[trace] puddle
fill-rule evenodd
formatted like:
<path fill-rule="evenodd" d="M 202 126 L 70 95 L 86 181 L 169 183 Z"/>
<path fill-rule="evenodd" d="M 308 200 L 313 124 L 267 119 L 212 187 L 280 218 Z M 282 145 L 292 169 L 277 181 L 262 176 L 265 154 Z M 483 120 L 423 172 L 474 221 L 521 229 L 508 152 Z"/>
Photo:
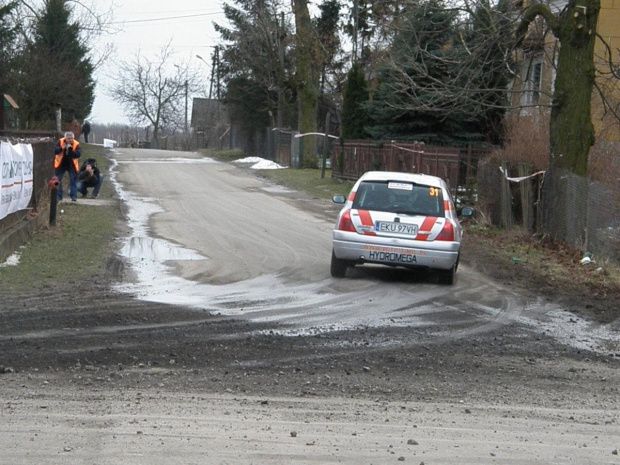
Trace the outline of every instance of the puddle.
<path fill-rule="evenodd" d="M 141 260 L 158 261 L 163 262 L 173 260 L 201 260 L 206 258 L 191 250 L 186 249 L 161 239 L 146 237 L 131 237 L 122 248 L 121 253 L 124 257 L 132 260 L 137 259 Z"/>

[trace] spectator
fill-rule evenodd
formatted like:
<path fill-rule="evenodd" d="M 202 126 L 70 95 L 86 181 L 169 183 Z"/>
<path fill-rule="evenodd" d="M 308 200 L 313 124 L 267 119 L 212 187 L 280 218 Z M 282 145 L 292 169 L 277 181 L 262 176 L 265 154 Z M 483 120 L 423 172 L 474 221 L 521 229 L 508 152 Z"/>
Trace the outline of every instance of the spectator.
<path fill-rule="evenodd" d="M 96 165 L 96 160 L 92 158 L 88 158 L 82 165 L 78 176 L 77 189 L 80 193 L 82 197 L 86 197 L 88 192 L 88 188 L 93 188 L 92 194 L 92 198 L 97 198 L 103 181 L 103 175 L 100 174 L 100 171 Z"/>
<path fill-rule="evenodd" d="M 77 201 L 77 177 L 79 170 L 79 164 L 78 160 L 81 155 L 81 148 L 79 143 L 75 138 L 74 132 L 65 132 L 65 137 L 60 139 L 55 146 L 55 153 L 54 164 L 55 174 L 59 182 L 57 193 L 58 200 L 62 200 L 63 196 L 63 191 L 62 180 L 65 172 L 68 172 L 70 177 L 70 196 L 72 201 Z"/>
<path fill-rule="evenodd" d="M 81 132 L 84 136 L 84 139 L 85 143 L 89 143 L 88 139 L 91 129 L 90 123 L 87 121 L 86 120 L 82 126 L 81 131 Z"/>

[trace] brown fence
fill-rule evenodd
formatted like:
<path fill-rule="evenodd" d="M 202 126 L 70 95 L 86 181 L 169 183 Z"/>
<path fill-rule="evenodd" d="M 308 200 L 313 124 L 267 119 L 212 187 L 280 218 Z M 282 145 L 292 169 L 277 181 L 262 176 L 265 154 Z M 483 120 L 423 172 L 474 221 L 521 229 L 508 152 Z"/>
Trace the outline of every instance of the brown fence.
<path fill-rule="evenodd" d="M 340 144 L 335 143 L 332 152 L 332 176 L 341 179 L 356 180 L 364 173 L 371 170 L 422 173 L 440 177 L 446 181 L 452 190 L 456 191 L 457 187 L 466 185 L 468 181 L 475 178 L 479 159 L 489 153 L 489 149 L 459 148 L 426 145 L 422 143 L 400 142 L 393 141 L 380 144 L 375 142 L 350 140 Z"/>
<path fill-rule="evenodd" d="M 292 158 L 292 147 L 291 149 L 293 133 L 289 131 L 276 130 L 267 132 L 273 137 L 273 156 L 271 158 L 275 160 L 279 164 L 283 166 L 291 166 Z"/>
<path fill-rule="evenodd" d="M 547 234 L 551 237 L 565 242 L 578 251 L 592 253 L 599 263 L 609 260 L 615 263 L 620 263 L 620 188 L 617 184 L 596 182 L 559 168 L 551 168 L 543 172 L 537 172 L 523 165 L 504 165 L 504 172 L 500 171 L 498 162 L 492 160 L 481 165 L 478 175 L 478 198 L 477 209 L 479 217 L 494 225 L 509 228 L 513 226 L 523 227 L 529 231 Z"/>

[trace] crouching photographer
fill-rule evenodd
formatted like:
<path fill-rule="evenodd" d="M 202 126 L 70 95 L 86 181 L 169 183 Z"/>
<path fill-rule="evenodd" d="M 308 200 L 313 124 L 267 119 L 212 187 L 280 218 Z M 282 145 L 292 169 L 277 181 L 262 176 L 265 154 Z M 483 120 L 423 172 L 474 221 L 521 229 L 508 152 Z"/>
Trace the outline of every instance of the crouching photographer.
<path fill-rule="evenodd" d="M 93 188 L 92 194 L 92 198 L 97 198 L 103 181 L 103 176 L 98 168 L 96 164 L 96 160 L 92 158 L 88 158 L 82 165 L 79 172 L 77 182 L 77 190 L 83 198 L 87 196 L 89 188 Z"/>

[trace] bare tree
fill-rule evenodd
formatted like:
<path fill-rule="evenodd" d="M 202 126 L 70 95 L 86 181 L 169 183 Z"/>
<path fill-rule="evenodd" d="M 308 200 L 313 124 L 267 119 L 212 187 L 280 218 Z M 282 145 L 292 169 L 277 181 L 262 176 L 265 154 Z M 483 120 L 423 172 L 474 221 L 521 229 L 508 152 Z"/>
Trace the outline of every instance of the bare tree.
<path fill-rule="evenodd" d="M 174 63 L 174 52 L 170 44 L 166 44 L 154 59 L 149 59 L 138 53 L 132 61 L 119 63 L 116 76 L 110 76 L 117 81 L 109 90 L 110 96 L 122 105 L 127 116 L 137 124 L 150 124 L 153 128 L 152 141 L 154 147 L 159 147 L 159 137 L 161 132 L 167 129 L 174 130 L 184 126 L 183 110 L 186 104 L 185 100 L 189 94 L 199 91 L 200 87 L 197 72 L 191 69 L 188 63 Z"/>

